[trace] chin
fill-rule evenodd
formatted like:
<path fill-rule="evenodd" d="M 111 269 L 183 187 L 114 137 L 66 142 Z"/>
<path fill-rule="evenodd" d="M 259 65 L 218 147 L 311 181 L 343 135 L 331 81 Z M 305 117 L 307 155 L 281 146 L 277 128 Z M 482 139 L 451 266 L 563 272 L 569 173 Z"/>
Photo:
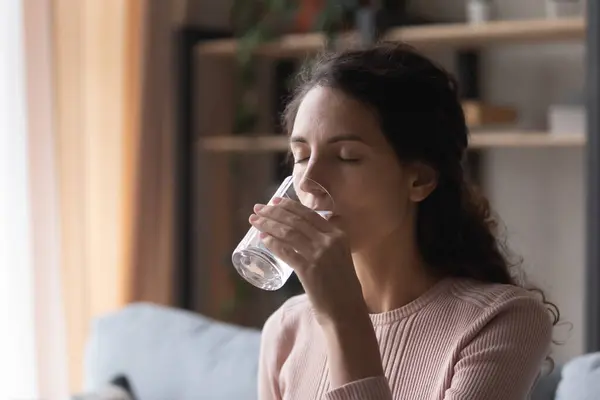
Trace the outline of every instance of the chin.
<path fill-rule="evenodd" d="M 340 216 L 335 214 L 326 219 L 331 222 L 335 222 L 334 223 L 340 220 Z"/>

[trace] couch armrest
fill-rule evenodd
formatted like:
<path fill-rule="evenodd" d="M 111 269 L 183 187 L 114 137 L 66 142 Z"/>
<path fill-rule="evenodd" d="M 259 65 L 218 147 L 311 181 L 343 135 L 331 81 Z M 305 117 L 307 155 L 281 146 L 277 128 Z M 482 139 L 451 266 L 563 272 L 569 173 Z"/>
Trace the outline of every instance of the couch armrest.
<path fill-rule="evenodd" d="M 256 385 L 260 342 L 260 332 L 223 323 L 189 312 L 145 303 L 139 303 L 128 306 L 122 310 L 99 318 L 94 322 L 91 337 L 86 348 L 85 371 L 85 390 L 98 390 L 117 375 L 125 375 L 129 380 L 135 394 L 142 400 L 153 400 L 176 399 L 180 400 L 221 399 L 257 399 Z"/>
<path fill-rule="evenodd" d="M 573 359 L 566 364 L 563 369 L 562 378 L 558 386 L 556 400 L 585 400 L 600 399 L 600 353 L 591 353 Z"/>

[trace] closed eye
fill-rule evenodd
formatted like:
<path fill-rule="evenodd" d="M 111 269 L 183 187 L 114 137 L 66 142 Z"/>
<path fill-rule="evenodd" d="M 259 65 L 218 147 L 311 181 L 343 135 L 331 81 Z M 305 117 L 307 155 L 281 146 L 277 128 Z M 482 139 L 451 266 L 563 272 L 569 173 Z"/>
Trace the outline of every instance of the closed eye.
<path fill-rule="evenodd" d="M 338 157 L 339 160 L 343 162 L 352 163 L 357 163 L 361 161 L 360 159 L 356 158 L 350 158 Z"/>
<path fill-rule="evenodd" d="M 350 163 L 357 163 L 361 161 L 360 159 L 356 158 L 350 158 L 338 157 L 338 160 L 343 162 Z M 308 161 L 310 159 L 308 158 L 304 158 L 300 159 L 294 160 L 294 164 L 300 164 Z"/>

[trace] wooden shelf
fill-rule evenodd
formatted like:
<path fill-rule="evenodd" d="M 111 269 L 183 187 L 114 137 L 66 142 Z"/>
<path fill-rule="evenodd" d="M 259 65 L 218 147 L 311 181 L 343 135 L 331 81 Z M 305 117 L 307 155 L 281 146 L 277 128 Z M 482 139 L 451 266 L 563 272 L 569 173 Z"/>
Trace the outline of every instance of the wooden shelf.
<path fill-rule="evenodd" d="M 563 19 L 521 20 L 493 21 L 480 25 L 460 23 L 423 25 L 392 29 L 384 36 L 383 40 L 392 41 L 403 41 L 418 47 L 436 47 L 440 46 L 457 48 L 479 47 L 502 43 L 515 43 L 548 42 L 584 39 L 585 33 L 585 18 L 565 18 Z M 271 43 L 261 46 L 257 52 L 264 55 L 277 56 L 299 56 L 320 51 L 324 46 L 324 36 L 319 33 L 287 35 Z M 237 41 L 233 39 L 209 41 L 197 46 L 196 50 L 202 54 L 219 55 L 234 55 L 237 48 Z M 340 36 L 343 45 L 351 46 L 357 43 L 358 35 L 352 32 Z"/>
<path fill-rule="evenodd" d="M 265 135 L 261 136 L 240 136 L 222 135 L 220 136 L 206 137 L 199 139 L 196 143 L 199 148 L 205 151 L 223 153 L 229 152 L 236 153 L 255 153 L 284 152 L 288 150 L 288 138 L 285 136 Z"/>
<path fill-rule="evenodd" d="M 512 131 L 497 132 L 473 133 L 470 138 L 470 148 L 478 149 L 495 148 L 533 148 L 556 147 L 579 147 L 585 144 L 585 135 L 570 134 L 560 135 L 552 135 L 546 132 Z M 284 152 L 288 150 L 288 139 L 284 136 L 250 136 L 240 137 L 225 135 L 202 138 L 196 144 L 205 151 L 219 153 L 257 153 Z"/>
<path fill-rule="evenodd" d="M 585 135 L 581 134 L 573 134 L 555 135 L 545 132 L 515 131 L 507 131 L 503 132 L 486 132 L 472 133 L 470 139 L 470 148 L 480 149 L 491 148 L 534 148 L 557 147 L 579 147 L 584 146 L 586 142 Z"/>

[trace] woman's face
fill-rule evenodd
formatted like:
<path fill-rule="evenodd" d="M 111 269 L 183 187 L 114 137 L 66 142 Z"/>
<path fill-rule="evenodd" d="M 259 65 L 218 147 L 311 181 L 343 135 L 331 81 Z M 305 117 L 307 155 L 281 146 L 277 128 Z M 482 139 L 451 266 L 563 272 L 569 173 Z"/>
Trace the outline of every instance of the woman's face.
<path fill-rule="evenodd" d="M 314 203 L 325 202 L 325 193 L 317 185 L 311 184 L 310 180 L 316 181 L 330 193 L 335 203 L 334 216 L 330 219 L 347 234 L 353 252 L 370 246 L 395 231 L 405 232 L 413 227 L 415 204 L 427 196 L 432 189 L 423 184 L 423 168 L 416 165 L 401 164 L 381 131 L 376 114 L 360 102 L 335 89 L 318 86 L 308 92 L 299 106 L 290 140 L 294 163 L 293 176 L 299 196 L 311 197 Z"/>

